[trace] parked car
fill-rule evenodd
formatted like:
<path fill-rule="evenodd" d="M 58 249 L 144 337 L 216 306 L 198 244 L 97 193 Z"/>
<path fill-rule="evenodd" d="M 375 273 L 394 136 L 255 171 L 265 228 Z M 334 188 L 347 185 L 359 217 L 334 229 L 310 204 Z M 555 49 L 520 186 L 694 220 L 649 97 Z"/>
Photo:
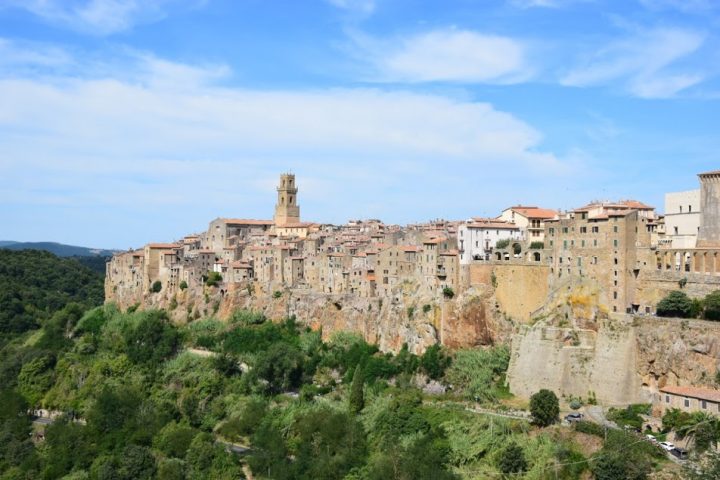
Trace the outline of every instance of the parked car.
<path fill-rule="evenodd" d="M 687 459 L 688 455 L 688 451 L 682 448 L 678 447 L 675 447 L 669 452 L 673 455 L 679 459 L 683 460 Z"/>
<path fill-rule="evenodd" d="M 654 444 L 657 444 L 658 442 L 656 438 L 652 435 L 650 434 L 646 434 L 646 438 L 651 442 Z"/>
<path fill-rule="evenodd" d="M 581 413 L 574 412 L 576 413 L 571 413 L 565 416 L 565 420 L 570 423 L 579 421 L 583 419 L 584 415 Z"/>
<path fill-rule="evenodd" d="M 660 442 L 659 445 L 664 449 L 668 451 L 672 451 L 675 447 L 673 443 L 667 442 Z"/>

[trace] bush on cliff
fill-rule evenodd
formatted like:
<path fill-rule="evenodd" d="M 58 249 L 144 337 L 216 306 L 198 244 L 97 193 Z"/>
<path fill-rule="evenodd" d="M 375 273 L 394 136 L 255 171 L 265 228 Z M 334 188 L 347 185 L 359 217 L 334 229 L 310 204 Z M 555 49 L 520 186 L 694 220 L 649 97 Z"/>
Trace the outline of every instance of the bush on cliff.
<path fill-rule="evenodd" d="M 684 292 L 678 291 L 672 291 L 656 305 L 657 316 L 668 317 L 672 317 L 689 318 L 693 316 L 693 302 Z"/>
<path fill-rule="evenodd" d="M 703 302 L 704 309 L 703 316 L 706 320 L 720 321 L 720 290 L 716 290 L 706 296 Z"/>

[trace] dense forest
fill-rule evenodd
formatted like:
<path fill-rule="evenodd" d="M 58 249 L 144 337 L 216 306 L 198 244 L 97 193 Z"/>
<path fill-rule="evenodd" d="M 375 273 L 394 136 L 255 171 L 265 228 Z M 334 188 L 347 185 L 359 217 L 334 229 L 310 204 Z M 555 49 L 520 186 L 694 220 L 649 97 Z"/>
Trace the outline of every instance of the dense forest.
<path fill-rule="evenodd" d="M 304 328 L 292 318 L 271 320 L 256 312 L 238 311 L 227 322 L 207 317 L 182 326 L 171 324 L 165 311 L 119 311 L 114 305 L 102 305 L 101 279 L 80 265 L 35 251 L 1 258 L 2 282 L 14 293 L 2 299 L 4 305 L 21 305 L 9 316 L 3 307 L 3 341 L 0 357 L 0 479 L 238 479 L 470 479 L 501 478 L 552 479 L 617 478 L 642 479 L 668 461 L 657 448 L 622 430 L 604 431 L 585 426 L 580 429 L 557 425 L 557 397 L 546 391 L 551 404 L 542 422 L 502 415 L 513 408 L 525 408 L 503 386 L 510 353 L 504 345 L 450 352 L 436 345 L 417 357 L 404 348 L 395 355 L 380 352 L 357 335 L 345 333 L 324 341 L 321 333 Z M 35 421 L 31 414 L 40 407 L 50 411 L 53 418 Z M 470 407 L 483 406 L 500 413 L 487 414 Z"/>

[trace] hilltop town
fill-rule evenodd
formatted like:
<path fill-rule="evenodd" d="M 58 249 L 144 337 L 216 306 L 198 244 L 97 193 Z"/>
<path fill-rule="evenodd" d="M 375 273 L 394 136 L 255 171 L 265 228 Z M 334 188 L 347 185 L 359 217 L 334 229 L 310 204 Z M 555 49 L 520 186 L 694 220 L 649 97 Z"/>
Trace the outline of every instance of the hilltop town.
<path fill-rule="evenodd" d="M 648 323 L 661 299 L 680 287 L 692 297 L 701 297 L 720 288 L 720 171 L 699 174 L 698 190 L 666 194 L 664 215 L 639 200 L 597 201 L 564 212 L 525 204 L 506 208 L 494 218 L 472 218 L 460 221 L 439 220 L 406 226 L 388 225 L 374 219 L 350 221 L 343 226 L 301 221 L 298 186 L 294 174 L 280 175 L 273 220 L 218 218 L 210 222 L 207 230 L 167 243 L 150 243 L 139 249 L 117 254 L 107 263 L 106 300 L 122 307 L 166 307 L 178 323 L 210 315 L 228 318 L 238 307 L 261 310 L 276 318 L 290 314 L 326 335 L 339 330 L 356 331 L 385 350 L 399 350 L 404 343 L 416 353 L 437 342 L 452 348 L 500 342 L 512 343 L 514 352 L 507 378 L 514 393 L 527 396 L 546 385 L 569 395 L 592 395 L 609 404 L 657 399 L 664 385 L 704 385 L 703 379 L 713 376 L 720 353 L 712 326 L 701 324 L 680 333 L 676 324 Z M 663 341 L 686 341 L 687 358 L 656 358 L 668 354 Z"/>

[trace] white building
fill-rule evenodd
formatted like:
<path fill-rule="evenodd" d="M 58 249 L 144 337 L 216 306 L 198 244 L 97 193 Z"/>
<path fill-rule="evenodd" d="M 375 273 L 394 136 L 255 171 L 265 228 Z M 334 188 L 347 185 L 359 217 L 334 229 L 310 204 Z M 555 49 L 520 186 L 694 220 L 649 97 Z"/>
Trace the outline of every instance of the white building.
<path fill-rule="evenodd" d="M 478 260 L 491 260 L 490 256 L 498 241 L 506 239 L 513 241 L 520 241 L 523 237 L 521 230 L 516 224 L 495 219 L 481 219 L 477 218 L 468 221 L 460 225 L 458 229 L 458 245 L 461 264 L 468 264 Z"/>
<path fill-rule="evenodd" d="M 701 217 L 700 207 L 701 193 L 700 189 L 687 191 L 668 193 L 665 194 L 665 235 L 664 246 L 671 248 L 695 248 Z"/>
<path fill-rule="evenodd" d="M 525 206 L 519 205 L 505 209 L 497 219 L 516 224 L 519 228 L 525 239 L 531 242 L 536 241 L 542 242 L 544 239 L 544 221 L 549 220 L 558 219 L 558 212 L 550 209 L 546 209 L 533 206 Z"/>

